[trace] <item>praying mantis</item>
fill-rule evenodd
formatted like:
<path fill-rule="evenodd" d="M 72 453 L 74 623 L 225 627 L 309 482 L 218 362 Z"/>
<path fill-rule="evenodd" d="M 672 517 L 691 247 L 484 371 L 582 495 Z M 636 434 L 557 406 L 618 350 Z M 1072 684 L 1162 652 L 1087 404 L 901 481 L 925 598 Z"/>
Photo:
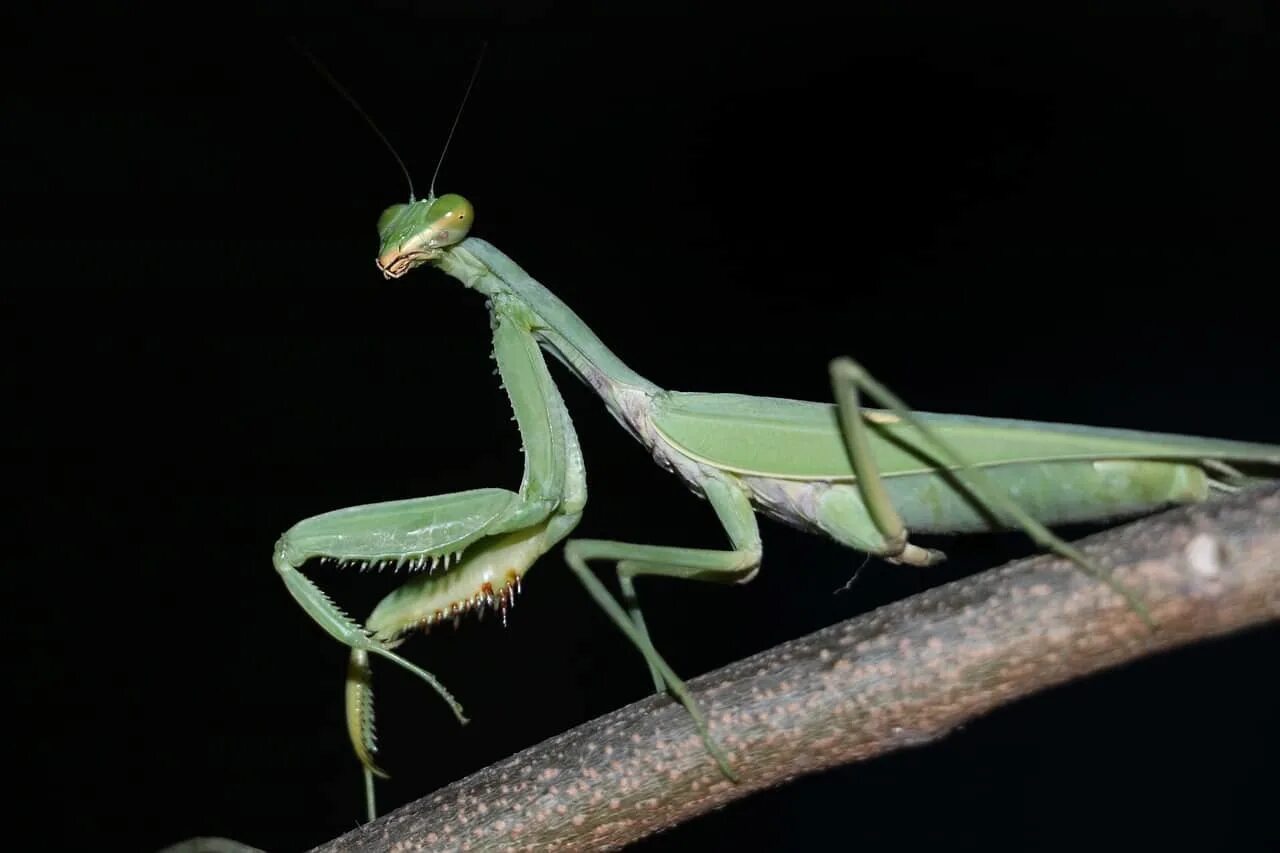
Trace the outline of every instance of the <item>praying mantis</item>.
<path fill-rule="evenodd" d="M 465 197 L 436 195 L 387 208 L 380 218 L 377 266 L 387 278 L 400 278 L 419 266 L 431 266 L 485 297 L 493 334 L 493 356 L 523 443 L 524 469 L 518 490 L 487 488 L 349 507 L 303 519 L 280 536 L 272 562 L 295 601 L 330 635 L 351 649 L 345 696 L 349 738 L 365 772 L 369 818 L 374 818 L 373 776 L 387 776 L 375 763 L 370 659 L 389 659 L 427 682 L 465 723 L 462 707 L 433 675 L 394 651 L 412 632 L 491 608 L 506 616 L 531 566 L 561 542 L 568 567 L 645 659 L 656 689 L 681 701 L 726 777 L 737 778 L 688 689 L 659 653 L 646 629 L 634 584 L 637 577 L 657 576 L 722 583 L 747 583 L 762 566 L 763 550 L 757 512 L 893 563 L 930 566 L 945 555 L 912 543 L 910 532 L 951 533 L 1020 528 L 1111 586 L 1145 619 L 1143 604 L 1045 526 L 1123 517 L 1206 498 L 1212 489 L 1229 489 L 1241 476 L 1231 464 L 1280 465 L 1280 446 L 1207 438 L 1040 422 L 914 412 L 850 358 L 841 355 L 828 365 L 835 403 L 662 389 L 624 364 L 569 307 L 493 245 L 469 234 L 475 212 Z M 594 391 L 617 422 L 665 468 L 710 504 L 731 547 L 721 549 L 569 538 L 587 504 L 586 464 L 570 417 L 543 356 L 545 350 Z M 363 626 L 342 611 L 299 569 L 310 560 L 409 570 L 413 576 L 379 603 Z M 621 601 L 589 568 L 592 561 L 614 563 Z M 886 409 L 865 408 L 863 392 L 884 401 Z"/>
<path fill-rule="evenodd" d="M 372 657 L 390 660 L 428 683 L 465 724 L 462 706 L 434 676 L 396 651 L 413 632 L 494 609 L 505 621 L 529 569 L 559 546 L 569 570 L 643 657 L 657 692 L 669 694 L 687 709 L 712 758 L 728 779 L 738 778 L 687 687 L 661 655 L 646 628 L 635 586 L 636 578 L 657 576 L 726 584 L 748 583 L 762 567 L 764 550 L 757 521 L 758 513 L 894 564 L 925 566 L 944 560 L 944 553 L 912 542 L 912 533 L 956 534 L 1018 528 L 1121 594 L 1139 617 L 1150 621 L 1142 602 L 1048 528 L 1067 523 L 1112 520 L 1200 499 L 1245 479 L 1235 466 L 1280 466 L 1280 445 L 1054 423 L 915 412 L 847 355 L 828 363 L 833 403 L 661 388 L 622 362 L 574 311 L 494 245 L 470 234 L 476 211 L 462 195 L 436 193 L 390 206 L 379 216 L 377 268 L 389 279 L 399 279 L 419 267 L 431 267 L 484 297 L 492 333 L 492 354 L 521 438 L 525 465 L 517 490 L 494 487 L 347 507 L 307 518 L 290 527 L 276 542 L 272 563 L 297 604 L 328 634 L 350 649 L 345 699 L 348 736 L 364 773 L 368 819 L 375 819 L 374 777 L 382 777 L 373 726 Z M 697 547 L 569 538 L 587 507 L 587 470 L 574 425 L 545 359 L 547 353 L 594 392 L 614 419 L 665 469 L 710 505 L 729 547 Z M 379 602 L 363 625 L 344 612 L 301 569 L 315 560 L 375 569 L 407 569 L 411 578 Z M 615 596 L 592 571 L 591 563 L 613 564 L 619 595 Z M 885 408 L 864 407 L 863 395 L 875 397 Z"/>

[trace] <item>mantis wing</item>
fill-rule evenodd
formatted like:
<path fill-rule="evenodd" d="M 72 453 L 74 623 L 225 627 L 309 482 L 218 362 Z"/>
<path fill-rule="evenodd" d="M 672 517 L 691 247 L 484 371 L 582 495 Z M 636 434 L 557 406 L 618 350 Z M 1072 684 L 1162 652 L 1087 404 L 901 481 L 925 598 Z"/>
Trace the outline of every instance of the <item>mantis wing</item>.
<path fill-rule="evenodd" d="M 839 427 L 837 406 L 831 404 L 733 394 L 669 392 L 655 400 L 653 421 L 666 440 L 692 457 L 734 473 L 779 479 L 852 480 L 855 475 Z M 1259 444 L 1179 435 L 1032 421 L 916 412 L 916 416 L 974 466 L 1038 462 L 1135 459 L 1204 460 L 1280 463 L 1280 448 Z M 883 478 L 938 471 L 915 428 L 884 410 L 865 409 L 875 462 Z"/>

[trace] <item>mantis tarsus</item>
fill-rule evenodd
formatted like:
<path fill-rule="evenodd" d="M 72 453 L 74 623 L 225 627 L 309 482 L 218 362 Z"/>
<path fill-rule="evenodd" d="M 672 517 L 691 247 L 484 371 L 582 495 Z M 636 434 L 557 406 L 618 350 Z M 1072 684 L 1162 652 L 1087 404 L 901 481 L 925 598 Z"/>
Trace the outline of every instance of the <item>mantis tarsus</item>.
<path fill-rule="evenodd" d="M 347 731 L 364 771 L 369 818 L 374 819 L 373 776 L 387 776 L 375 763 L 370 654 L 392 660 L 429 683 L 464 723 L 462 707 L 433 676 L 394 651 L 413 632 L 476 610 L 497 609 L 505 620 L 527 570 L 575 529 L 587 502 L 585 466 L 572 422 L 544 360 L 545 350 L 597 393 L 615 419 L 664 467 L 710 503 L 730 544 L 726 550 L 587 539 L 567 540 L 563 554 L 571 571 L 644 657 L 658 692 L 668 692 L 688 709 L 710 753 L 726 776 L 737 777 L 685 685 L 657 651 L 647 632 L 633 581 L 646 574 L 723 583 L 748 583 L 761 566 L 763 551 L 755 514 L 759 512 L 893 563 L 928 566 L 945 555 L 912 543 L 910 534 L 1021 529 L 1121 594 L 1137 616 L 1151 623 L 1142 603 L 1045 525 L 1109 520 L 1199 499 L 1245 478 L 1234 465 L 1280 466 L 1280 446 L 1076 425 L 914 412 L 847 356 L 828 364 L 834 404 L 719 393 L 691 393 L 662 389 L 622 363 L 572 310 L 492 244 L 469 235 L 475 213 L 466 198 L 429 193 L 427 198 L 387 207 L 377 223 L 381 244 L 376 264 L 387 278 L 400 278 L 418 266 L 431 265 L 486 297 L 493 333 L 493 355 L 523 442 L 524 471 L 518 490 L 488 488 L 339 509 L 298 522 L 279 538 L 272 561 L 292 595 L 320 626 L 351 649 L 346 684 Z M 407 568 L 415 576 L 383 599 L 363 626 L 341 611 L 300 569 L 312 559 L 380 568 Z M 591 561 L 614 562 L 620 595 L 617 599 L 588 568 Z M 861 394 L 871 394 L 887 408 L 863 408 Z"/>

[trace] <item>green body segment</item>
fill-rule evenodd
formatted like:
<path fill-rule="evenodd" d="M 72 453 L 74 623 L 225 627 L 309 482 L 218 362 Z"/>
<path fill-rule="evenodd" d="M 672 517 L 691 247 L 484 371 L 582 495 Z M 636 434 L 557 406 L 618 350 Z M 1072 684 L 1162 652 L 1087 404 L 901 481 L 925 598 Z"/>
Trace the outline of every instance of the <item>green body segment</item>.
<path fill-rule="evenodd" d="M 1118 460 L 1063 462 L 1028 462 L 983 468 L 992 486 L 1035 517 L 1051 524 L 1094 522 L 1124 518 L 1170 505 L 1205 500 L 1209 491 L 1209 479 L 1203 468 L 1194 464 L 1126 459 Z M 999 510 L 982 506 L 948 478 L 929 473 L 885 477 L 884 486 L 907 528 L 916 533 L 955 534 L 1017 529 L 1017 520 Z M 855 486 L 838 484 L 831 491 L 844 494 L 856 512 L 863 512 L 862 499 Z"/>
<path fill-rule="evenodd" d="M 654 422 L 664 438 L 686 454 L 729 472 L 778 478 L 812 480 L 853 480 L 854 473 L 838 422 L 837 406 L 830 404 L 732 394 L 669 392 L 655 399 Z M 916 412 L 917 416 L 973 464 L 983 467 L 1028 462 L 1117 459 L 1160 459 L 1250 461 L 1269 459 L 1280 464 L 1280 452 L 1273 446 L 1176 435 L 1032 421 Z M 882 477 L 936 472 L 939 466 L 914 428 L 884 410 L 866 409 L 872 450 Z"/>
<path fill-rule="evenodd" d="M 435 263 L 439 268 L 468 286 L 488 296 L 502 294 L 524 305 L 536 321 L 533 331 L 542 345 L 578 376 L 598 391 L 602 390 L 601 382 L 653 392 L 661 390 L 632 369 L 613 353 L 578 315 L 566 304 L 493 245 L 479 238 L 471 237 L 440 256 Z"/>
<path fill-rule="evenodd" d="M 1208 495 L 1210 478 L 1201 463 L 1206 460 L 1280 463 L 1280 452 L 1272 446 L 1197 437 L 1055 423 L 915 412 L 915 416 L 961 456 L 983 471 L 992 486 L 1046 524 L 1100 521 L 1131 516 L 1172 504 L 1201 501 Z M 837 405 L 731 394 L 667 392 L 654 398 L 653 423 L 665 441 L 682 454 L 754 484 L 774 480 L 772 492 L 795 492 L 806 484 L 827 483 L 812 509 L 799 497 L 764 510 L 781 520 L 817 528 L 855 547 L 862 543 L 858 536 L 871 525 L 840 426 Z M 1018 527 L 1017 520 L 993 508 L 981 507 L 955 479 L 942 473 L 959 469 L 938 459 L 915 427 L 886 410 L 864 409 L 869 448 L 892 505 L 910 530 L 925 533 L 966 533 Z"/>

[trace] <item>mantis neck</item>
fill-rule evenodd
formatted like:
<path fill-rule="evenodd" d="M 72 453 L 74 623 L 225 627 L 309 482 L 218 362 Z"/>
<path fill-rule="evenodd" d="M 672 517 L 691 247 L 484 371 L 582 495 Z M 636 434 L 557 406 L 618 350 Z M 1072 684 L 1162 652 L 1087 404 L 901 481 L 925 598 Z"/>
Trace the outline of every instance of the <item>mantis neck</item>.
<path fill-rule="evenodd" d="M 573 310 L 493 245 L 471 236 L 444 253 L 435 263 L 443 271 L 494 300 L 510 301 L 528 313 L 529 328 L 543 347 L 599 393 L 613 409 L 617 391 L 631 390 L 657 394 L 660 388 L 634 371 L 612 352 Z"/>

